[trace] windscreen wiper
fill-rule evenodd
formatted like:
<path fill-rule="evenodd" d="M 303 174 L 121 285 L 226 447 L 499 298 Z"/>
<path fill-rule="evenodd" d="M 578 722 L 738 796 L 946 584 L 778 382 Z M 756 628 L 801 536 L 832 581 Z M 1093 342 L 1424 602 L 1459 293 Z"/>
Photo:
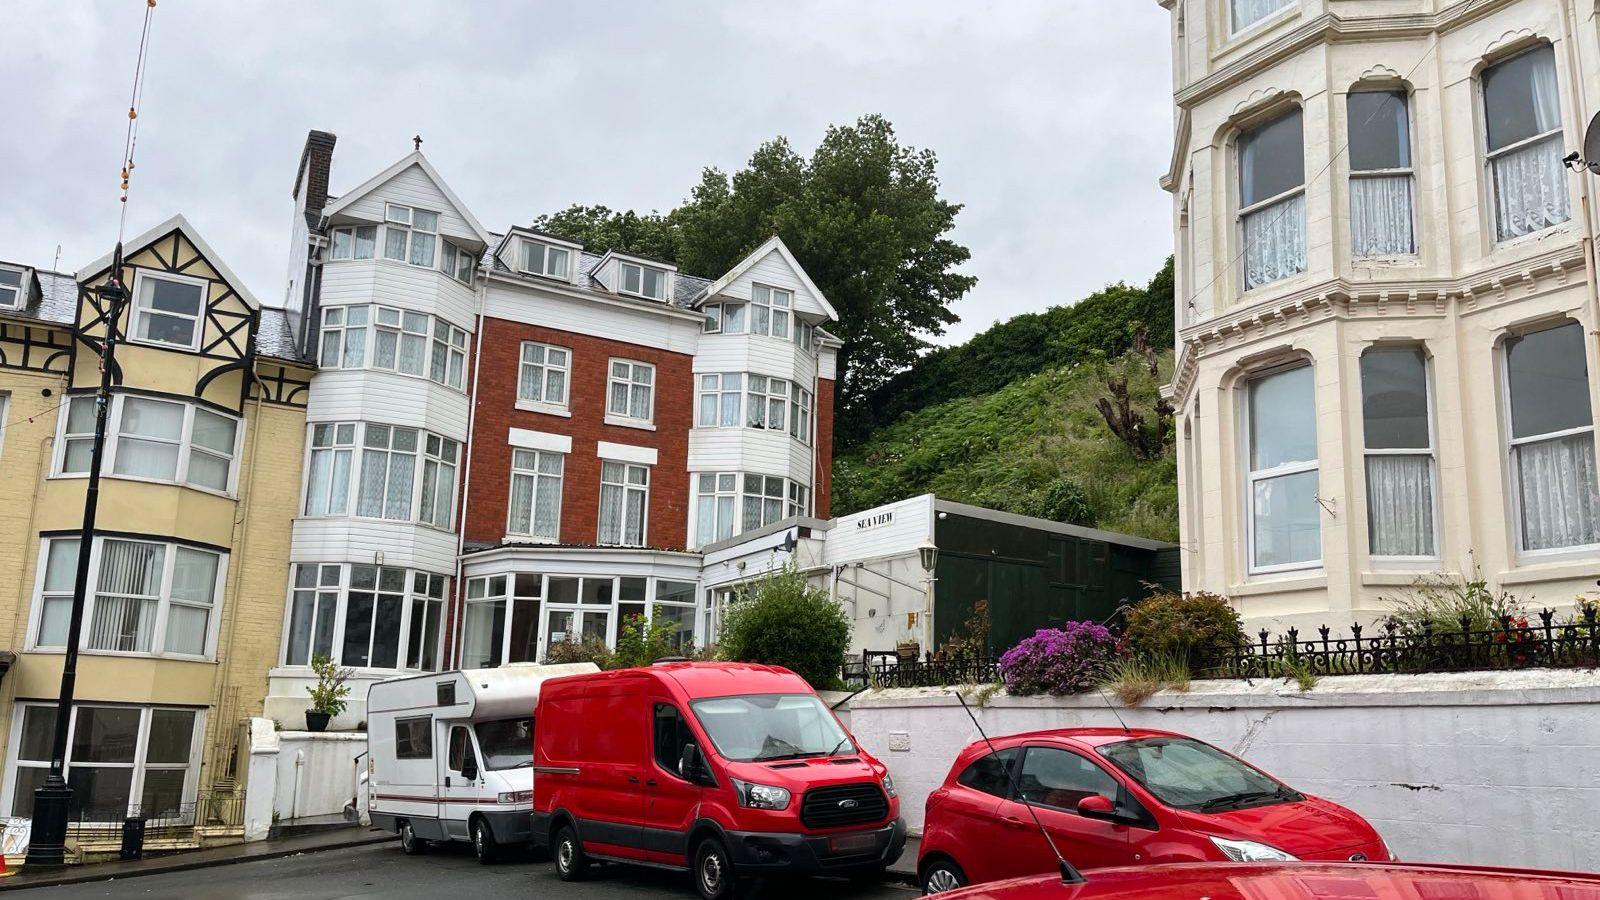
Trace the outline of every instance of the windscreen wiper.
<path fill-rule="evenodd" d="M 1198 810 L 1209 811 L 1229 806 L 1235 806 L 1258 800 L 1286 798 L 1293 796 L 1292 792 L 1287 792 L 1281 788 L 1270 791 L 1257 791 L 1236 793 L 1214 798 L 1201 804 Z"/>

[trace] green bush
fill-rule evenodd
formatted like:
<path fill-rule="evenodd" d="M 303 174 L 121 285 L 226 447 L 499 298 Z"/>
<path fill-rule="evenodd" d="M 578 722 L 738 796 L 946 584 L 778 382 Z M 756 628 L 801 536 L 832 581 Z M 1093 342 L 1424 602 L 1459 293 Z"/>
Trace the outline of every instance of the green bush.
<path fill-rule="evenodd" d="M 675 639 L 677 631 L 676 623 L 661 617 L 659 613 L 652 622 L 646 622 L 644 615 L 634 614 L 626 617 L 619 628 L 615 651 L 610 662 L 609 668 L 623 668 L 648 665 L 664 657 L 679 656 L 691 657 L 695 654 L 692 646 L 680 646 Z"/>
<path fill-rule="evenodd" d="M 548 647 L 543 663 L 552 665 L 590 662 L 602 669 L 613 668 L 614 654 L 607 647 L 603 640 L 595 638 L 587 638 L 582 640 L 569 640 L 552 643 Z"/>
<path fill-rule="evenodd" d="M 1185 593 L 1164 592 L 1155 594 L 1136 604 L 1127 612 L 1123 638 L 1125 649 L 1132 655 L 1147 659 L 1166 657 L 1186 660 L 1193 666 L 1196 662 L 1194 650 L 1201 647 L 1241 643 L 1244 638 L 1240 617 L 1225 597 L 1207 592 Z"/>
<path fill-rule="evenodd" d="M 804 575 L 790 565 L 741 586 L 726 612 L 717 647 L 721 659 L 781 666 L 796 672 L 817 690 L 839 687 L 841 664 L 850 641 L 851 623 L 843 608 L 824 591 L 809 586 Z"/>

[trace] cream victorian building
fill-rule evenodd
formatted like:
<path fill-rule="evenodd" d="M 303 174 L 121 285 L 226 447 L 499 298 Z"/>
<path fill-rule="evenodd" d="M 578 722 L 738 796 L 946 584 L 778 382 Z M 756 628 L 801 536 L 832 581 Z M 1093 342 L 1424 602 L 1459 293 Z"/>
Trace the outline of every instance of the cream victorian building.
<path fill-rule="evenodd" d="M 1177 278 L 1178 361 L 1170 391 L 1177 410 L 1185 586 L 1233 596 L 1250 625 L 1369 622 L 1422 571 L 1482 576 L 1541 605 L 1566 606 L 1600 576 L 1600 515 L 1595 450 L 1597 294 L 1592 255 L 1594 180 L 1562 166 L 1600 100 L 1600 46 L 1593 0 L 1159 0 L 1172 14 L 1176 143 L 1163 184 L 1174 196 Z"/>

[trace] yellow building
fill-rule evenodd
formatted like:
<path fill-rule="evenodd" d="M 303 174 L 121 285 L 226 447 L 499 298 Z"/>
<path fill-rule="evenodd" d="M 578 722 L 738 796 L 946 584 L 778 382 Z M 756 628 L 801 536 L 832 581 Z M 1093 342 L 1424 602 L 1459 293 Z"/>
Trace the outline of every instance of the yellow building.
<path fill-rule="evenodd" d="M 74 820 L 111 822 L 137 812 L 159 822 L 237 830 L 242 809 L 244 767 L 237 764 L 242 720 L 261 711 L 267 672 L 278 658 L 291 523 L 299 496 L 307 388 L 312 372 L 295 348 L 285 312 L 262 307 L 181 215 L 126 243 L 123 279 L 131 294 L 120 318 L 95 541 L 92 546 L 67 773 L 76 792 Z M 0 814 L 26 818 L 48 767 L 88 472 L 107 312 L 94 288 L 106 283 L 110 254 L 72 276 L 0 262 L 0 647 L 13 652 L 0 687 L 0 750 L 5 761 Z"/>

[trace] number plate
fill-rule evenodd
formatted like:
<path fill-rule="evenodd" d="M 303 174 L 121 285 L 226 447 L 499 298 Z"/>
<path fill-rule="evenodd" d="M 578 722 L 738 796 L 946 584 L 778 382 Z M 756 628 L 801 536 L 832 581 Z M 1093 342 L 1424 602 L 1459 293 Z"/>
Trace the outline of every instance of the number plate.
<path fill-rule="evenodd" d="M 875 833 L 860 833 L 834 836 L 829 838 L 828 844 L 830 852 L 841 855 L 860 853 L 876 849 L 878 839 Z"/>

